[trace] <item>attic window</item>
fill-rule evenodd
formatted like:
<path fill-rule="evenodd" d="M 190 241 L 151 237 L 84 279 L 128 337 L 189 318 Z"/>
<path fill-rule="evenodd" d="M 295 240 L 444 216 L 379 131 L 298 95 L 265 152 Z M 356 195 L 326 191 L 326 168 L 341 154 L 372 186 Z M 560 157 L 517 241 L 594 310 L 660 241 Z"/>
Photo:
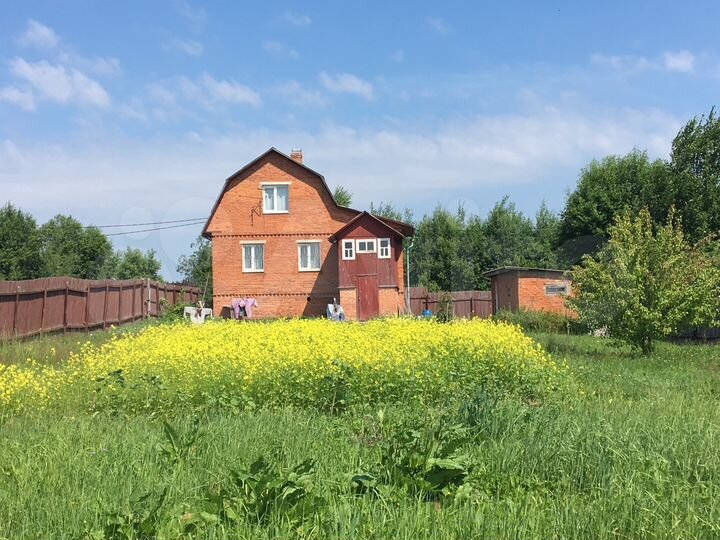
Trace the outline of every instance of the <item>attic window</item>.
<path fill-rule="evenodd" d="M 289 213 L 289 184 L 262 184 L 263 196 L 263 213 L 268 214 Z"/>
<path fill-rule="evenodd" d="M 568 294 L 567 289 L 567 284 L 545 284 L 545 296 L 565 296 Z"/>

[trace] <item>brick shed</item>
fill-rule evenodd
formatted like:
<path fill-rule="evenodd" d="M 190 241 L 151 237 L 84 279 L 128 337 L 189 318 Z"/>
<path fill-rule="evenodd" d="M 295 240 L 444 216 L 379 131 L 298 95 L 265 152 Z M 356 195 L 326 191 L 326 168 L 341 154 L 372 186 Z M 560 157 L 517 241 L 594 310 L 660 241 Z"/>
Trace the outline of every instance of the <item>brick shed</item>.
<path fill-rule="evenodd" d="M 405 310 L 403 260 L 403 240 L 415 232 L 408 224 L 341 206 L 335 200 L 322 175 L 304 165 L 302 151 L 293 151 L 290 156 L 272 148 L 226 179 L 202 234 L 212 240 L 213 304 L 215 316 L 228 312 L 233 299 L 253 298 L 259 303 L 252 316 L 263 317 L 323 316 L 327 305 L 335 298 L 339 300 L 348 318 L 364 320 L 381 315 L 395 315 Z"/>
<path fill-rule="evenodd" d="M 491 270 L 482 274 L 491 279 L 492 311 L 493 315 L 500 310 L 516 311 L 520 310 L 553 312 L 569 316 L 573 311 L 565 306 L 565 298 L 571 294 L 571 281 L 565 270 L 508 266 Z"/>

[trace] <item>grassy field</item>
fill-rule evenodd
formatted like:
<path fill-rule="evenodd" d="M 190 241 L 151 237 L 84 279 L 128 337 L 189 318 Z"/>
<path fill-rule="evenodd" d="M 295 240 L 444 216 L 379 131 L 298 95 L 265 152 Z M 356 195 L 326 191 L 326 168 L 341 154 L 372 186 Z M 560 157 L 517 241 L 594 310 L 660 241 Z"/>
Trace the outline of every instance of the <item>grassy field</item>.
<path fill-rule="evenodd" d="M 556 359 L 567 359 L 575 388 L 554 401 L 526 401 L 486 392 L 463 402 L 452 400 L 425 409 L 401 404 L 353 407 L 342 414 L 326 414 L 307 409 L 209 410 L 193 415 L 109 414 L 54 412 L 9 416 L 2 420 L 0 447 L 0 538 L 178 538 L 184 535 L 205 538 L 628 538 L 720 538 L 720 436 L 720 357 L 714 347 L 661 345 L 655 358 L 638 358 L 599 339 L 581 336 L 535 335 Z M 423 491 L 417 462 L 430 463 L 435 468 L 461 467 L 466 475 L 461 485 L 440 493 Z M 2 346 L 3 361 L 22 360 L 30 346 L 48 352 L 48 361 L 57 362 L 78 335 Z M 248 466 L 262 455 L 278 470 L 247 472 Z M 312 468 L 287 472 L 307 459 L 316 460 Z M 360 472 L 366 480 L 351 481 Z"/>

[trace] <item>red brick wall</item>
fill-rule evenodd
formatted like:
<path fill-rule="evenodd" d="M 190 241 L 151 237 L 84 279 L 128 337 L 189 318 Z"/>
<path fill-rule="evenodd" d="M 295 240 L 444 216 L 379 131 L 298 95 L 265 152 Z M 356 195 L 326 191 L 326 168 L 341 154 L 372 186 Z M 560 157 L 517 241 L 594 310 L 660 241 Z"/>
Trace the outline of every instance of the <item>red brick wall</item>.
<path fill-rule="evenodd" d="M 320 315 L 325 314 L 325 305 L 338 295 L 338 259 L 337 246 L 330 243 L 329 237 L 358 214 L 336 206 L 319 178 L 294 162 L 275 154 L 271 154 L 229 183 L 207 228 L 212 237 L 214 308 L 216 316 L 236 297 L 255 297 L 260 305 L 256 312 L 257 317 Z M 262 182 L 289 182 L 289 213 L 262 215 Z M 300 272 L 298 268 L 297 240 L 321 240 L 321 270 L 317 272 Z M 264 263 L 265 270 L 261 273 L 243 273 L 241 243 L 249 241 L 265 242 Z"/>
<path fill-rule="evenodd" d="M 569 291 L 570 289 L 571 281 L 557 278 L 535 277 L 527 277 L 521 276 L 518 281 L 519 287 L 519 305 L 521 309 L 536 311 L 542 311 L 558 313 L 565 315 L 571 314 L 571 311 L 565 305 L 566 296 L 560 295 L 556 295 L 548 296 L 545 291 L 545 285 L 567 285 Z"/>

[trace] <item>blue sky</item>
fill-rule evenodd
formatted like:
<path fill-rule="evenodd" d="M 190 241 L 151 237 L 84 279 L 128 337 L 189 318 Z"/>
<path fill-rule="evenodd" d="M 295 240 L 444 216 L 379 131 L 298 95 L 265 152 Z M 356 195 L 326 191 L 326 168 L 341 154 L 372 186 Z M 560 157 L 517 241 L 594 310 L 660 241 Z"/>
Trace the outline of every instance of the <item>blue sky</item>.
<path fill-rule="evenodd" d="M 88 224 L 150 222 L 206 216 L 226 177 L 272 145 L 287 152 L 293 147 L 303 148 L 306 164 L 324 174 L 331 187 L 341 183 L 354 194 L 354 207 L 365 208 L 382 200 L 413 209 L 418 217 L 439 203 L 453 209 L 460 201 L 469 211 L 484 214 L 507 193 L 520 209 L 532 215 L 543 201 L 559 212 L 580 171 L 591 159 L 641 148 L 654 157 L 667 157 L 673 136 L 690 117 L 709 112 L 720 89 L 720 57 L 716 25 L 720 9 L 718 2 L 337 2 L 196 2 L 159 0 L 151 2 L 18 2 L 5 4 L 0 24 L 0 201 L 9 200 L 43 221 L 58 213 L 69 213 Z M 172 280 L 178 255 L 187 252 L 200 227 L 113 237 L 115 245 L 156 249 L 163 260 L 163 274 Z"/>

